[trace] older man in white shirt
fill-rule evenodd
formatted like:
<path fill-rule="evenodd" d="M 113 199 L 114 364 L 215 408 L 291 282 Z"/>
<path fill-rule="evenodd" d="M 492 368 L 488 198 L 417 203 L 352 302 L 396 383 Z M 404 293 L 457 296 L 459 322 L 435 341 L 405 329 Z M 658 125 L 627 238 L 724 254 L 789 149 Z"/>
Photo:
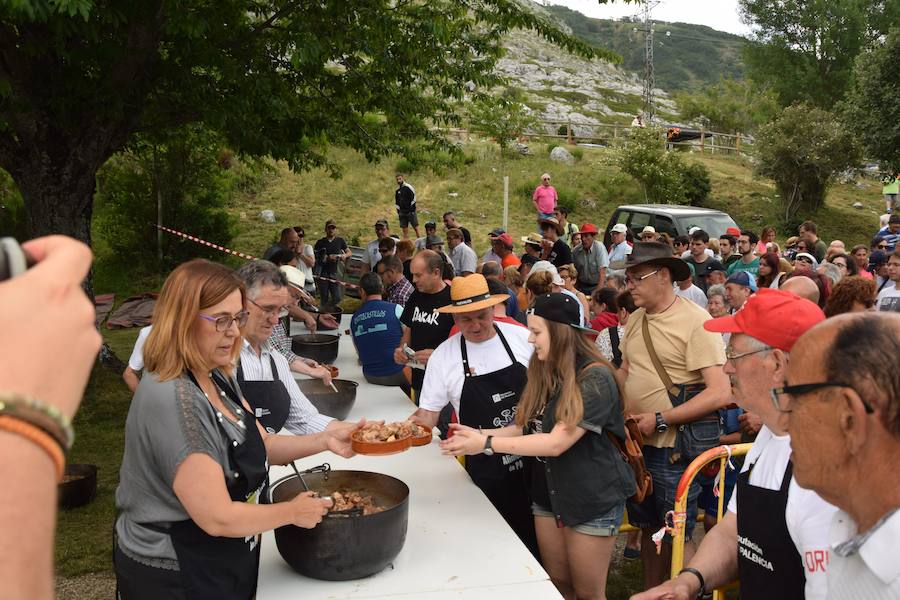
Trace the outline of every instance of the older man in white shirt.
<path fill-rule="evenodd" d="M 895 600 L 900 598 L 900 559 L 898 553 L 900 534 L 900 483 L 896 471 L 900 447 L 900 381 L 896 360 L 900 353 L 900 313 L 864 312 L 840 315 L 827 320 L 804 335 L 795 346 L 797 359 L 788 366 L 787 379 L 791 385 L 772 392 L 778 397 L 790 435 L 795 478 L 799 484 L 813 490 L 840 509 L 834 516 L 830 530 L 831 549 L 828 564 L 828 600 Z"/>

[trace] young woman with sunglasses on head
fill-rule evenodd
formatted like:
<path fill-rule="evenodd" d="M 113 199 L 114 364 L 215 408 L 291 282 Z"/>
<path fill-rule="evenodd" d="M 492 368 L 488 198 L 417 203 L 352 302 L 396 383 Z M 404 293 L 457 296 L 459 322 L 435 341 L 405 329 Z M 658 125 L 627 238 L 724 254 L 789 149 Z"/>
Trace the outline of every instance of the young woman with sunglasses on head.
<path fill-rule="evenodd" d="M 239 329 L 247 320 L 245 287 L 229 268 L 204 260 L 194 260 L 177 267 L 165 282 L 155 308 L 152 328 L 144 350 L 145 370 L 130 407 L 126 423 L 126 441 L 116 498 L 119 515 L 115 526 L 114 565 L 121 600 L 211 598 L 248 600 L 255 595 L 259 552 L 259 533 L 286 524 L 314 528 L 326 513 L 331 502 L 303 493 L 290 502 L 264 505 L 256 503 L 266 481 L 268 463 L 281 464 L 328 449 L 344 456 L 351 456 L 349 429 L 304 436 L 269 435 L 258 425 L 233 376 L 234 364 L 243 343 Z"/>
<path fill-rule="evenodd" d="M 564 294 L 552 293 L 537 297 L 527 315 L 530 342 L 536 347 L 528 369 L 528 380 L 517 408 L 515 424 L 501 429 L 477 430 L 453 424 L 454 436 L 441 443 L 445 454 L 466 455 L 499 453 L 539 457 L 533 473 L 531 490 L 536 531 L 543 564 L 560 593 L 565 599 L 604 600 L 607 571 L 627 498 L 635 492 L 634 474 L 620 456 L 609 436 L 625 437 L 621 401 L 612 366 L 602 356 L 584 333 L 592 331 L 581 326 L 577 301 Z"/>

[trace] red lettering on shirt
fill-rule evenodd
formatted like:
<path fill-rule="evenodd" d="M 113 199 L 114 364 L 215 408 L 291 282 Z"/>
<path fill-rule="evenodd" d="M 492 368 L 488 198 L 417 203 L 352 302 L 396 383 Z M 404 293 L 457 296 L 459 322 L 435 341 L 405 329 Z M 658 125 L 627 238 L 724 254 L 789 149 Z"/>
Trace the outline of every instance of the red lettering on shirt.
<path fill-rule="evenodd" d="M 827 565 L 829 561 L 829 555 L 827 550 L 816 550 L 814 551 L 806 551 L 804 557 L 806 569 L 809 573 L 814 573 L 820 571 L 824 573 L 827 571 Z"/>

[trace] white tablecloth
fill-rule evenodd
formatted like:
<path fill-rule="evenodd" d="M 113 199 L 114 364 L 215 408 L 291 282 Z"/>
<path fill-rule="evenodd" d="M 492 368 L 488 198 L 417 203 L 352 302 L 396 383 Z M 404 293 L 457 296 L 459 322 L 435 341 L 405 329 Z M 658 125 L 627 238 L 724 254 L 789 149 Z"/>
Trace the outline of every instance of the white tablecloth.
<path fill-rule="evenodd" d="M 408 533 L 404 547 L 393 563 L 380 573 L 364 579 L 342 582 L 317 581 L 295 573 L 278 555 L 273 532 L 266 533 L 263 538 L 257 599 L 262 600 L 372 598 L 424 598 L 438 600 L 453 598 L 507 598 L 520 600 L 561 598 L 544 570 L 520 541 L 455 459 L 441 455 L 436 438 L 432 444 L 395 455 L 382 457 L 357 456 L 348 460 L 328 453 L 296 461 L 302 470 L 328 461 L 334 469 L 353 469 L 384 473 L 402 479 L 410 488 Z M 337 367 L 341 370 L 339 378 L 359 381 L 357 400 L 348 420 L 364 417 L 392 421 L 405 419 L 416 408 L 399 389 L 370 385 L 363 378 L 350 337 L 342 333 L 348 327 L 349 316 L 343 317 Z M 292 473 L 290 467 L 272 467 L 272 481 Z M 302 327 L 293 325 L 292 333 L 303 333 Z"/>

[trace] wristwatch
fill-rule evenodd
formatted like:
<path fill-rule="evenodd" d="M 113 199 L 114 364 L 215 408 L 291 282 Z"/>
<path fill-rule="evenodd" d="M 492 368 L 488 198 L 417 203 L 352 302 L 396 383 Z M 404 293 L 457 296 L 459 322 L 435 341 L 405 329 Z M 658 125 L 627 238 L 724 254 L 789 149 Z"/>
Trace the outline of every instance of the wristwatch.
<path fill-rule="evenodd" d="M 655 413 L 656 425 L 656 433 L 665 433 L 668 429 L 668 425 L 665 421 L 663 417 L 661 412 Z"/>
<path fill-rule="evenodd" d="M 485 442 L 483 453 L 488 456 L 494 456 L 494 451 L 492 447 L 492 441 L 493 435 L 488 435 Z"/>

